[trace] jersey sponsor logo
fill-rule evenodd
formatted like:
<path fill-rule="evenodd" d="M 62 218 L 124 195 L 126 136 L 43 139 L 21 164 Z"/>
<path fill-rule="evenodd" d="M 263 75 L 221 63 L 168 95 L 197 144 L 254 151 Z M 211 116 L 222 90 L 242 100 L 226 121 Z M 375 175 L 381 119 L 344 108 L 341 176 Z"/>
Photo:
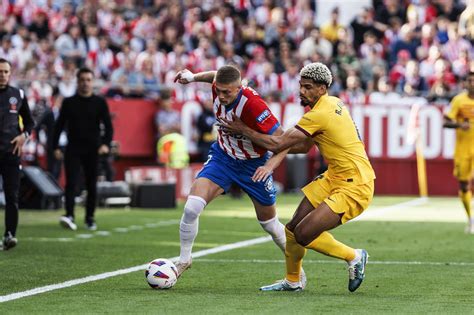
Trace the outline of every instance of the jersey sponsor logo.
<path fill-rule="evenodd" d="M 256 119 L 258 123 L 262 124 L 270 115 L 270 111 L 268 109 L 264 111 L 256 118 Z"/>

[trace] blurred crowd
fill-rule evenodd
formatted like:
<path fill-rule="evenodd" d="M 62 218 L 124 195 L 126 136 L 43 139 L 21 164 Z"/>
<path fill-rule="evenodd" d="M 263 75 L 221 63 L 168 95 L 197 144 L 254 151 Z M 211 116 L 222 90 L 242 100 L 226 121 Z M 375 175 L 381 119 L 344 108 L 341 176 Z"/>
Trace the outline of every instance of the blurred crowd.
<path fill-rule="evenodd" d="M 299 83 L 298 71 L 304 63 L 320 61 L 330 66 L 334 75 L 333 94 L 338 95 L 347 103 L 398 104 L 411 104 L 415 101 L 446 104 L 461 88 L 459 81 L 472 67 L 474 28 L 474 1 L 436 0 L 373 0 L 371 5 L 355 12 L 350 23 L 343 25 L 340 20 L 341 11 L 348 8 L 333 6 L 325 23 L 319 23 L 316 12 L 321 1 L 307 0 L 188 0 L 176 1 L 154 0 L 72 0 L 0 0 L 0 55 L 13 63 L 13 83 L 26 89 L 32 107 L 39 103 L 54 104 L 53 95 L 68 97 L 76 91 L 75 70 L 84 65 L 93 69 L 97 77 L 97 88 L 108 97 L 143 97 L 157 99 L 163 89 L 172 86 L 172 98 L 178 101 L 210 99 L 199 85 L 182 87 L 173 84 L 174 75 L 180 69 L 187 68 L 195 72 L 215 69 L 230 62 L 239 66 L 250 84 L 268 101 L 297 102 Z"/>

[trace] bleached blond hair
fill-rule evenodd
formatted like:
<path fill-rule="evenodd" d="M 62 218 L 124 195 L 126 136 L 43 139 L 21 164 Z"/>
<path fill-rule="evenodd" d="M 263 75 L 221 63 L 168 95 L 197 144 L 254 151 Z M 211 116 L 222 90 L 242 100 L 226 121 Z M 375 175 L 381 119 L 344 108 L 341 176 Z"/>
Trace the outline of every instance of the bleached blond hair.
<path fill-rule="evenodd" d="M 315 62 L 306 65 L 301 69 L 300 74 L 301 78 L 311 79 L 317 83 L 324 84 L 328 87 L 332 84 L 332 75 L 329 69 L 325 64 L 319 62 Z"/>

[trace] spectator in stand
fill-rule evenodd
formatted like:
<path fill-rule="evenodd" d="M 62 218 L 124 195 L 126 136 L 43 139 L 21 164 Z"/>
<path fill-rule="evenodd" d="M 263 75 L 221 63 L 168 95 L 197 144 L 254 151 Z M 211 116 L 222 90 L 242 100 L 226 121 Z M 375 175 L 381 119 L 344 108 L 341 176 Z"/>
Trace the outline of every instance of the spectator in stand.
<path fill-rule="evenodd" d="M 457 23 L 450 23 L 448 27 L 448 41 L 443 45 L 442 50 L 443 55 L 447 60 L 447 61 L 451 63 L 458 59 L 461 51 L 471 51 L 472 47 L 471 43 L 465 39 L 459 36 L 457 27 Z"/>
<path fill-rule="evenodd" d="M 379 78 L 386 75 L 386 62 L 379 56 L 378 56 L 376 51 L 372 49 L 368 51 L 367 57 L 361 60 L 360 73 L 361 83 L 363 88 L 369 93 L 373 91 L 375 87 L 375 83 L 377 80 Z"/>
<path fill-rule="evenodd" d="M 143 63 L 145 59 L 151 59 L 154 67 L 154 71 L 156 75 L 161 75 L 162 69 L 166 68 L 165 67 L 165 61 L 166 57 L 162 52 L 158 51 L 158 43 L 155 39 L 151 39 L 146 42 L 146 50 L 139 53 L 136 59 L 135 65 L 135 69 L 139 70 L 143 68 Z"/>
<path fill-rule="evenodd" d="M 376 9 L 375 17 L 375 21 L 379 23 L 384 25 L 384 31 L 391 27 L 390 22 L 393 18 L 399 19 L 402 23 L 402 24 L 406 22 L 406 7 L 397 0 L 385 0 L 383 5 Z"/>
<path fill-rule="evenodd" d="M 371 51 L 375 51 L 378 56 L 382 58 L 384 51 L 383 45 L 379 42 L 378 43 L 377 38 L 375 35 L 372 31 L 367 31 L 364 35 L 364 42 L 360 47 L 360 57 L 365 59 L 368 55 L 370 50 Z"/>
<path fill-rule="evenodd" d="M 154 73 L 153 68 L 153 63 L 151 59 L 145 59 L 142 64 L 142 68 L 141 71 L 143 79 L 143 83 L 145 90 L 145 97 L 153 99 L 157 99 L 159 95 L 161 84 L 160 78 Z"/>
<path fill-rule="evenodd" d="M 434 67 L 434 74 L 428 77 L 427 80 L 430 87 L 434 85 L 434 82 L 439 81 L 443 82 L 449 86 L 450 88 L 454 88 L 457 80 L 452 72 L 449 64 L 445 59 L 441 58 L 435 62 Z"/>
<path fill-rule="evenodd" d="M 273 91 L 277 91 L 281 89 L 279 76 L 275 73 L 273 64 L 269 62 L 265 62 L 263 65 L 263 72 L 258 74 L 254 79 L 255 84 L 256 88 L 259 92 L 262 98 L 266 98 Z"/>
<path fill-rule="evenodd" d="M 59 93 L 64 97 L 70 97 L 74 95 L 77 88 L 77 81 L 73 71 L 67 70 L 69 71 L 65 71 L 63 76 L 62 76 L 61 80 L 58 84 Z"/>
<path fill-rule="evenodd" d="M 446 16 L 449 20 L 451 22 L 457 22 L 464 9 L 464 5 L 460 1 L 448 0 L 444 0 L 442 1 L 436 1 L 435 4 L 438 15 L 439 16 Z"/>
<path fill-rule="evenodd" d="M 437 29 L 437 33 L 436 35 L 439 43 L 441 44 L 445 44 L 449 39 L 448 34 L 448 30 L 449 20 L 444 16 L 439 16 L 436 23 Z"/>
<path fill-rule="evenodd" d="M 86 44 L 84 40 L 81 36 L 81 31 L 79 26 L 71 26 L 67 32 L 58 37 L 55 43 L 55 47 L 59 52 L 62 58 L 67 58 L 73 60 L 77 66 L 82 65 L 87 55 L 87 48 Z"/>
<path fill-rule="evenodd" d="M 339 7 L 334 7 L 331 12 L 331 15 L 329 21 L 322 25 L 320 31 L 321 29 L 321 34 L 323 38 L 334 44 L 337 41 L 338 37 L 338 33 L 340 29 L 345 27 L 339 22 L 339 16 L 340 18 L 339 11 Z"/>
<path fill-rule="evenodd" d="M 366 96 L 364 92 L 361 87 L 360 79 L 355 75 L 349 75 L 346 80 L 346 89 L 341 93 L 339 97 L 345 104 L 352 105 L 360 105 L 366 103 Z"/>
<path fill-rule="evenodd" d="M 95 52 L 99 50 L 99 29 L 96 24 L 89 24 L 85 26 L 85 41 L 88 53 L 89 52 Z"/>
<path fill-rule="evenodd" d="M 280 74 L 281 95 L 279 100 L 283 102 L 299 102 L 299 83 L 300 79 L 299 70 L 300 68 L 297 59 L 291 59 L 288 63 L 286 71 Z"/>
<path fill-rule="evenodd" d="M 240 56 L 235 54 L 234 49 L 234 47 L 232 43 L 223 43 L 221 47 L 221 54 L 222 55 L 217 58 L 221 60 L 217 62 L 222 65 L 231 64 L 236 65 L 239 69 L 243 69 L 245 65 L 245 63 L 244 59 Z"/>
<path fill-rule="evenodd" d="M 369 95 L 368 103 L 374 105 L 394 105 L 398 103 L 400 99 L 399 94 L 393 92 L 393 88 L 390 83 L 387 77 L 381 77 L 377 83 L 377 89 Z"/>
<path fill-rule="evenodd" d="M 353 19 L 350 25 L 352 29 L 353 33 L 353 47 L 355 51 L 359 51 L 361 45 L 363 44 L 364 40 L 363 35 L 368 31 L 372 31 L 376 35 L 379 40 L 383 35 L 384 26 L 374 21 L 372 9 L 368 8 L 363 8 L 361 12 Z"/>
<path fill-rule="evenodd" d="M 113 69 L 115 61 L 114 55 L 111 49 L 109 49 L 109 39 L 105 36 L 101 36 L 99 39 L 99 46 L 98 50 L 94 51 L 90 51 L 87 58 L 86 65 L 94 71 L 96 78 L 101 78 L 107 81 Z"/>
<path fill-rule="evenodd" d="M 402 77 L 404 77 L 406 70 L 406 66 L 408 62 L 410 59 L 410 53 L 406 50 L 402 50 L 398 52 L 396 62 L 391 69 L 389 73 L 389 77 L 390 81 L 393 86 L 397 86 Z"/>
<path fill-rule="evenodd" d="M 436 61 L 440 58 L 441 58 L 441 52 L 439 46 L 435 45 L 434 45 L 429 48 L 429 49 L 427 58 L 423 59 L 420 63 L 420 75 L 425 78 L 427 78 L 433 75 L 434 73 L 434 65 Z"/>
<path fill-rule="evenodd" d="M 411 95 L 414 94 L 422 95 L 426 95 L 429 89 L 428 85 L 425 79 L 419 75 L 419 66 L 418 62 L 414 60 L 411 60 L 406 63 L 405 71 L 404 73 L 398 82 L 397 92 Z"/>
<path fill-rule="evenodd" d="M 453 73 L 459 78 L 465 77 L 468 73 L 469 73 L 470 69 L 474 69 L 471 64 L 472 63 L 471 59 L 469 55 L 469 50 L 465 49 L 459 52 L 459 56 L 458 57 L 452 64 L 453 69 Z"/>
<path fill-rule="evenodd" d="M 320 31 L 318 27 L 314 27 L 311 31 L 310 36 L 304 39 L 301 43 L 299 47 L 299 55 L 303 60 L 310 58 L 310 56 L 317 52 L 317 51 L 324 56 L 324 58 L 328 60 L 332 56 L 333 48 L 332 44 L 328 40 L 321 36 Z"/>
<path fill-rule="evenodd" d="M 33 21 L 32 23 L 28 28 L 29 32 L 30 30 L 31 35 L 33 35 L 38 39 L 45 39 L 48 35 L 50 31 L 49 29 L 47 17 L 47 13 L 39 9 L 33 17 Z"/>
<path fill-rule="evenodd" d="M 395 41 L 391 47 L 390 59 L 389 61 L 391 66 L 395 65 L 397 62 L 398 53 L 403 50 L 408 51 L 412 59 L 416 59 L 416 50 L 419 45 L 419 41 L 414 37 L 413 29 L 407 24 L 404 24 L 400 30 L 400 35 L 399 39 Z"/>
<path fill-rule="evenodd" d="M 133 60 L 126 58 L 121 66 L 113 71 L 111 75 L 111 85 L 108 91 L 108 96 L 118 95 L 122 96 L 133 97 L 142 97 L 145 89 L 144 84 L 144 80 L 143 75 L 139 72 L 135 70 Z"/>
<path fill-rule="evenodd" d="M 423 24 L 421 28 L 421 36 L 420 43 L 422 47 L 428 50 L 431 46 L 440 44 L 436 36 L 436 30 L 433 24 Z"/>
<path fill-rule="evenodd" d="M 157 132 L 156 138 L 158 139 L 165 135 L 172 133 L 180 133 L 181 129 L 181 121 L 180 112 L 173 108 L 173 100 L 171 97 L 171 90 L 162 90 L 160 94 L 159 105 L 159 111 L 155 115 L 155 125 Z"/>
<path fill-rule="evenodd" d="M 334 61 L 337 67 L 337 73 L 340 79 L 345 82 L 350 71 L 358 71 L 360 65 L 359 60 L 355 54 L 354 49 L 350 45 L 340 42 L 337 47 L 337 55 Z"/>

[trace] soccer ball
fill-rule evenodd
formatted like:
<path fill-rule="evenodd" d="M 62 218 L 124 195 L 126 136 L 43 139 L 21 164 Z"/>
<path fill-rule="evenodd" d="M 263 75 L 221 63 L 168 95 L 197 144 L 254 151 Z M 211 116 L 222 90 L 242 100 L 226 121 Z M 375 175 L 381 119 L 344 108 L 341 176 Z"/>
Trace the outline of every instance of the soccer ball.
<path fill-rule="evenodd" d="M 172 287 L 176 284 L 178 275 L 177 269 L 173 262 L 167 259 L 163 258 L 158 258 L 149 263 L 148 267 L 145 271 L 145 276 L 148 283 L 152 288 L 157 289 L 168 289 Z"/>

